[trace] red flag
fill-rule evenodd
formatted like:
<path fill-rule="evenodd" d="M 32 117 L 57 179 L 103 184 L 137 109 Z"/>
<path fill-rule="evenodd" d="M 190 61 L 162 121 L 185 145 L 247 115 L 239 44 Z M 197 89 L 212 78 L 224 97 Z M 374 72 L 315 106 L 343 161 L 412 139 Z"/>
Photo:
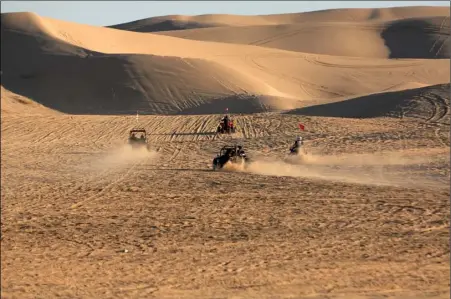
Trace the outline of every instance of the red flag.
<path fill-rule="evenodd" d="M 303 131 L 304 131 L 305 127 L 303 124 L 299 123 L 299 129 Z"/>

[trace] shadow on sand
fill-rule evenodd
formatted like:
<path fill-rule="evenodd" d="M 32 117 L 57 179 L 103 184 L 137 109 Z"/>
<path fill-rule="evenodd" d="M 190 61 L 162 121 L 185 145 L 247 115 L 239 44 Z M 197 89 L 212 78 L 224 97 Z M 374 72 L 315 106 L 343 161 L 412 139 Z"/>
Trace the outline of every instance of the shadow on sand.
<path fill-rule="evenodd" d="M 145 69 L 162 69 L 168 63 L 173 62 L 173 58 L 150 55 L 130 54 L 103 54 L 65 43 L 59 40 L 37 35 L 33 37 L 17 32 L 12 31 L 2 27 L 1 31 L 2 39 L 1 48 L 2 84 L 6 89 L 30 99 L 46 107 L 63 113 L 75 115 L 134 115 L 138 109 L 142 115 L 190 115 L 223 114 L 226 108 L 234 106 L 234 113 L 259 113 L 267 110 L 258 96 L 247 94 L 222 94 L 198 95 L 197 106 L 183 109 L 164 99 L 151 98 L 152 79 L 150 75 L 136 74 L 136 64 L 138 63 Z"/>
<path fill-rule="evenodd" d="M 176 133 L 169 133 L 147 134 L 150 136 L 175 136 L 173 137 L 182 136 L 210 136 L 218 134 L 215 132 L 208 132 L 190 133 L 191 132 L 183 133 L 178 133 L 174 132 Z"/>
<path fill-rule="evenodd" d="M 167 172 L 175 172 L 173 171 L 180 172 L 213 172 L 213 170 L 211 169 L 198 169 L 192 168 L 194 169 L 182 168 L 178 168 L 170 169 L 164 168 L 166 169 L 156 168 L 152 168 L 148 170 L 151 170 Z"/>
<path fill-rule="evenodd" d="M 419 117 L 423 114 L 420 108 L 416 108 L 421 101 L 428 104 L 428 101 L 421 97 L 424 92 L 435 96 L 430 101 L 449 102 L 449 93 L 450 83 L 447 84 L 440 84 L 418 88 L 398 91 L 391 91 L 368 95 L 337 102 L 311 106 L 303 108 L 295 109 L 285 112 L 284 114 L 311 116 L 350 118 L 362 118 L 391 117 L 402 118 L 408 110 L 412 116 L 414 111 L 419 110 L 415 113 Z"/>
<path fill-rule="evenodd" d="M 385 46 L 390 50 L 389 59 L 404 59 L 408 58 L 415 59 L 438 59 L 449 58 L 449 42 L 446 42 L 449 35 L 449 31 L 440 32 L 439 27 L 433 23 L 440 24 L 444 18 L 442 17 L 436 17 L 429 20 L 423 20 L 419 18 L 414 18 L 394 21 L 382 31 L 381 36 L 384 40 Z M 436 46 L 438 40 L 443 40 L 443 48 Z M 448 19 L 448 29 L 449 27 L 449 17 Z"/>

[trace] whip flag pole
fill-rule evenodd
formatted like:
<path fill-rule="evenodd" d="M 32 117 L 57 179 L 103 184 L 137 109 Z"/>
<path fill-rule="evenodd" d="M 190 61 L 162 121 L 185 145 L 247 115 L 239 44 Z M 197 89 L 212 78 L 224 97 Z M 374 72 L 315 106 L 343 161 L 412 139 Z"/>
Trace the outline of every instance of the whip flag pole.
<path fill-rule="evenodd" d="M 136 117 L 136 122 L 138 126 L 139 121 L 139 117 L 138 112 L 137 110 Z"/>

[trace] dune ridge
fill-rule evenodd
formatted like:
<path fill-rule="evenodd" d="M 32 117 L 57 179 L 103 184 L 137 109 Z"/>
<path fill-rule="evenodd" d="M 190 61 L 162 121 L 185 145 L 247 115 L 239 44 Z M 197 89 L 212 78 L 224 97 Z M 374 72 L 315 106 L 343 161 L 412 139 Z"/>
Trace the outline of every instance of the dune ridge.
<path fill-rule="evenodd" d="M 51 115 L 58 114 L 58 112 L 54 110 L 48 108 L 40 104 L 33 100 L 12 92 L 6 89 L 0 85 L 1 91 L 0 89 L 1 109 L 2 116 L 7 116 L 11 114 L 20 115 Z"/>
<path fill-rule="evenodd" d="M 381 10 L 380 16 L 369 17 L 370 11 L 336 10 L 285 16 L 265 16 L 261 18 L 275 22 L 280 18 L 298 25 L 308 16 L 317 16 L 320 21 L 307 26 L 337 30 L 351 25 L 348 19 L 392 20 L 393 30 L 386 30 L 387 42 L 391 39 L 393 52 L 379 42 L 383 33 L 374 31 L 365 37 L 363 47 L 355 40 L 337 48 L 329 47 L 329 54 L 317 54 L 313 48 L 326 48 L 327 34 L 315 44 L 308 39 L 289 43 L 297 46 L 280 49 L 268 47 L 264 44 L 247 45 L 231 40 L 227 41 L 227 34 L 222 35 L 226 41 L 203 41 L 150 33 L 143 33 L 79 24 L 43 17 L 29 13 L 2 14 L 2 85 L 9 90 L 32 99 L 49 108 L 71 114 L 131 114 L 138 110 L 145 114 L 197 114 L 220 113 L 225 107 L 236 113 L 249 113 L 290 110 L 313 105 L 329 103 L 387 90 L 411 89 L 408 85 L 423 86 L 449 83 L 449 60 L 444 55 L 448 43 L 435 40 L 432 48 L 429 36 L 421 37 L 416 48 L 396 48 L 397 32 L 419 22 L 411 16 L 429 18 L 433 34 L 450 25 L 438 14 L 445 14 L 444 8 L 419 10 L 415 8 L 410 16 L 405 15 L 410 9 Z M 210 15 L 199 18 L 205 21 L 217 19 L 219 23 L 231 17 Z M 411 58 L 423 55 L 426 59 L 389 59 L 392 55 Z M 322 22 L 325 13 L 332 20 L 342 20 L 335 24 Z M 270 32 L 275 28 L 261 25 L 258 30 Z M 362 27 L 376 28 L 373 20 Z M 299 52 L 306 43 L 314 47 Z M 249 27 L 243 26 L 236 32 L 245 32 Z M 225 29 L 221 27 L 195 31 Z M 333 19 L 331 13 L 338 14 Z"/>
<path fill-rule="evenodd" d="M 237 30 L 232 30 L 228 27 L 221 27 L 153 32 L 157 34 L 178 37 L 193 40 L 209 41 L 259 46 L 291 51 L 340 56 L 379 58 L 422 58 L 426 59 L 449 58 L 450 48 L 449 40 L 450 22 L 449 16 L 431 16 L 429 17 L 407 18 L 393 21 L 349 22 L 339 22 L 327 21 L 307 23 L 298 23 L 278 25 L 266 25 L 244 26 Z"/>
<path fill-rule="evenodd" d="M 153 17 L 120 24 L 108 26 L 110 28 L 139 32 L 152 32 L 189 29 L 216 27 L 258 26 L 271 25 L 275 25 L 300 24 L 314 22 L 355 22 L 378 21 L 392 21 L 402 19 L 406 17 L 431 17 L 440 16 L 444 17 L 449 16 L 449 7 L 417 6 L 419 7 L 400 7 L 386 8 L 364 9 L 360 8 L 346 9 L 332 9 L 309 12 L 250 16 L 219 14 L 212 14 L 191 16 L 183 15 L 173 15 Z"/>
<path fill-rule="evenodd" d="M 291 110 L 284 113 L 291 114 L 296 114 L 312 116 L 351 118 L 399 117 L 414 117 L 423 120 L 441 122 L 450 125 L 450 111 L 449 111 L 451 87 L 449 83 L 417 88 L 407 89 L 399 91 L 391 91 L 372 94 L 351 99 L 327 104 L 317 105 Z"/>

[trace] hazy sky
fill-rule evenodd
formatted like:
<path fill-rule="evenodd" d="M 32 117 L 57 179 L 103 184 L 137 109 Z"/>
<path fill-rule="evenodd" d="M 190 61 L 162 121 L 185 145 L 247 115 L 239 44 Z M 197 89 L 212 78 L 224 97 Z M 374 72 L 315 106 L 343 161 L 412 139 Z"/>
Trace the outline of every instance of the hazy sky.
<path fill-rule="evenodd" d="M 450 1 L 324 1 L 1 1 L 1 12 L 34 12 L 42 16 L 92 25 L 99 25 L 104 26 L 122 23 L 155 16 L 180 14 L 185 15 L 214 14 L 235 14 L 248 15 L 290 13 L 337 8 L 369 8 L 403 6 L 450 6 Z"/>

